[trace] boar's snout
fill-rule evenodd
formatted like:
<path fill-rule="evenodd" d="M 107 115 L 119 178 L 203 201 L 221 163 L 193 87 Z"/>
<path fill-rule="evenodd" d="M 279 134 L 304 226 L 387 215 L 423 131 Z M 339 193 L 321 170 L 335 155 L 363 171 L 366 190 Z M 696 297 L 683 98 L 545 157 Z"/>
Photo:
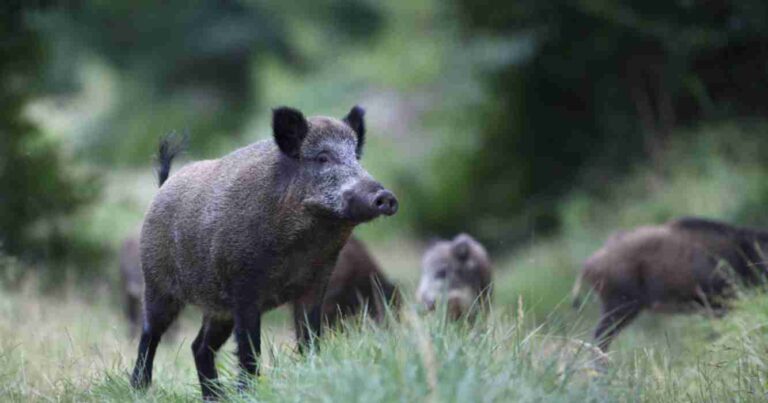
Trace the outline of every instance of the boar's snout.
<path fill-rule="evenodd" d="M 378 182 L 372 181 L 361 181 L 355 186 L 345 191 L 343 196 L 345 201 L 347 214 L 350 219 L 357 222 L 363 222 L 371 220 L 381 215 L 391 216 L 397 212 L 399 205 L 396 197 L 392 192 L 382 187 Z"/>
<path fill-rule="evenodd" d="M 376 209 L 378 209 L 379 213 L 388 216 L 392 216 L 397 212 L 398 208 L 398 201 L 394 194 L 390 190 L 383 189 L 378 191 L 374 199 L 373 203 Z"/>

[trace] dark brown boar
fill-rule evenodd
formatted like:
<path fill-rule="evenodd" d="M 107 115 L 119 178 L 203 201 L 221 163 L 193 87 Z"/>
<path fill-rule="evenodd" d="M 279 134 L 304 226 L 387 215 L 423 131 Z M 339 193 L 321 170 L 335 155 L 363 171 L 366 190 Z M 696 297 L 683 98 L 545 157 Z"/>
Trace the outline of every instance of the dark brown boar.
<path fill-rule="evenodd" d="M 766 272 L 766 263 L 760 252 L 768 245 L 768 232 L 738 227 L 715 221 L 692 217 L 671 221 L 663 225 L 641 227 L 611 236 L 602 247 L 587 259 L 574 289 L 576 296 L 582 279 L 592 287 L 601 300 L 601 317 L 594 335 L 601 349 L 607 350 L 613 338 L 645 308 L 660 312 L 686 311 L 693 307 L 705 307 L 712 310 L 726 309 L 726 300 L 733 296 L 734 286 L 738 280 L 750 285 L 763 282 Z"/>
<path fill-rule="evenodd" d="M 298 110 L 284 107 L 273 110 L 273 139 L 258 142 L 215 160 L 202 161 L 188 165 L 164 182 L 178 148 L 162 142 L 159 155 L 159 176 L 161 187 L 145 217 L 141 238 L 141 259 L 145 282 L 145 307 L 144 324 L 131 385 L 143 389 L 151 383 L 154 354 L 160 338 L 185 304 L 195 304 L 204 311 L 203 323 L 192 347 L 204 399 L 215 397 L 217 373 L 214 363 L 215 353 L 234 330 L 241 373 L 240 386 L 244 385 L 246 377 L 256 374 L 260 346 L 261 314 L 278 306 L 311 295 L 314 301 L 322 301 L 327 283 L 340 251 L 356 225 L 383 215 L 393 215 L 399 207 L 395 196 L 370 176 L 360 165 L 365 129 L 362 109 L 355 106 L 343 120 L 326 117 L 305 118 Z M 306 314 L 306 327 L 300 345 L 308 343 L 321 332 L 321 303 L 315 303 Z"/>
<path fill-rule="evenodd" d="M 328 283 L 325 299 L 322 311 L 324 320 L 329 326 L 333 326 L 344 317 L 355 315 L 365 310 L 367 316 L 379 322 L 385 318 L 388 303 L 395 309 L 399 301 L 399 293 L 394 285 L 386 277 L 362 241 L 351 236 L 347 243 L 341 251 Z M 304 330 L 302 324 L 306 319 L 303 314 L 308 310 L 305 301 L 295 301 L 294 306 L 294 321 L 298 341 L 304 336 L 300 333 Z"/>

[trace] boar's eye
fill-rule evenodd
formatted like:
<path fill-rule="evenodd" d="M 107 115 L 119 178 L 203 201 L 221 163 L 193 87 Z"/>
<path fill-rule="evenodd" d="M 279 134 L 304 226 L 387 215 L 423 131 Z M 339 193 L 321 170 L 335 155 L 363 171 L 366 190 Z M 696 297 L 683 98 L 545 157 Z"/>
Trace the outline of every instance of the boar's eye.
<path fill-rule="evenodd" d="M 439 268 L 435 274 L 435 277 L 438 279 L 443 279 L 446 277 L 447 273 L 447 269 L 443 268 Z"/>
<path fill-rule="evenodd" d="M 330 157 L 327 152 L 322 152 L 316 157 L 316 161 L 321 164 L 325 164 L 329 162 L 330 162 Z"/>

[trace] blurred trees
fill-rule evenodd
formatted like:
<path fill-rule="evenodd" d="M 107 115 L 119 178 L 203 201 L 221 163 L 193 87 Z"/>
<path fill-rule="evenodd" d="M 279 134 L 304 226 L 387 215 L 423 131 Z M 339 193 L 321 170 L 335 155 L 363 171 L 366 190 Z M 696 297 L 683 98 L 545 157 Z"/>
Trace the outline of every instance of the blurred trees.
<path fill-rule="evenodd" d="M 0 252 L 18 256 L 59 259 L 71 256 L 72 249 L 64 241 L 65 228 L 62 220 L 95 195 L 96 188 L 89 179 L 72 173 L 59 152 L 58 143 L 44 136 L 35 125 L 29 122 L 23 115 L 24 108 L 36 93 L 39 68 L 45 61 L 38 36 L 27 28 L 21 11 L 5 8 L 0 13 L 0 97 Z"/>
<path fill-rule="evenodd" d="M 502 37 L 530 44 L 531 54 L 485 75 L 490 101 L 475 112 L 482 139 L 476 152 L 453 159 L 462 168 L 451 171 L 459 174 L 443 177 L 442 192 L 426 196 L 419 215 L 422 231 L 450 233 L 468 229 L 486 240 L 517 240 L 532 227 L 545 230 L 557 227 L 556 209 L 558 198 L 576 186 L 595 189 L 641 160 L 654 164 L 675 127 L 702 120 L 735 117 L 765 117 L 768 105 L 768 4 L 758 0 L 734 1 L 578 1 L 540 0 L 534 1 L 456 0 L 467 35 Z M 428 207 L 442 204 L 448 207 L 436 209 Z"/>
<path fill-rule="evenodd" d="M 192 137 L 192 153 L 204 154 L 222 138 L 232 139 L 258 105 L 260 90 L 254 73 L 267 62 L 302 71 L 311 71 L 313 60 L 297 43 L 295 30 L 313 26 L 334 38 L 334 47 L 374 36 L 383 19 L 375 7 L 364 1 L 327 0 L 282 5 L 276 2 L 226 0 L 166 1 L 86 0 L 70 3 L 11 2 L 0 6 L 0 217 L 0 253 L 43 261 L 56 261 L 50 266 L 63 274 L 63 260 L 76 263 L 81 274 L 98 268 L 105 241 L 82 229 L 90 224 L 78 208 L 97 198 L 100 182 L 92 173 L 92 163 L 101 164 L 102 168 L 139 163 L 148 167 L 159 136 L 171 130 L 188 130 Z M 33 101 L 45 98 L 42 119 L 48 109 L 62 106 L 69 114 L 71 105 L 83 101 L 78 97 L 85 81 L 106 87 L 97 93 L 105 98 L 83 103 L 107 112 L 75 111 L 78 130 L 66 137 L 68 150 L 80 157 L 76 163 L 65 157 L 60 140 L 65 134 L 44 132 L 30 120 L 27 107 Z M 96 76 L 106 71 L 108 80 Z"/>
<path fill-rule="evenodd" d="M 146 163 L 159 135 L 170 130 L 189 130 L 193 154 L 206 155 L 205 150 L 223 137 L 236 136 L 255 108 L 259 107 L 259 83 L 254 74 L 260 67 L 273 60 L 287 68 L 303 70 L 311 69 L 311 63 L 295 40 L 294 26 L 322 25 L 322 32 L 332 32 L 340 37 L 352 39 L 373 35 L 380 24 L 380 16 L 369 3 L 358 1 L 328 0 L 316 2 L 268 2 L 229 0 L 113 1 L 85 0 L 76 8 L 44 13 L 36 20 L 49 41 L 49 47 L 56 58 L 46 73 L 50 88 L 73 89 L 77 71 L 89 60 L 106 63 L 118 76 L 117 98 L 109 112 L 83 135 L 85 156 L 102 163 Z M 70 74 L 62 74 L 61 69 L 71 68 Z"/>

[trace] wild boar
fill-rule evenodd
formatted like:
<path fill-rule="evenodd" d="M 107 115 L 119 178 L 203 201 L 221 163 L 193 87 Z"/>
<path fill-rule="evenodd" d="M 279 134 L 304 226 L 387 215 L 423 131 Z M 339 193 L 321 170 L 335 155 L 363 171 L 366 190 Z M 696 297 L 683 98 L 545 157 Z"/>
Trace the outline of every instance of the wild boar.
<path fill-rule="evenodd" d="M 351 236 L 347 243 L 341 251 L 328 283 L 325 299 L 322 310 L 323 321 L 333 327 L 340 319 L 360 313 L 364 308 L 367 316 L 381 322 L 385 318 L 387 304 L 391 304 L 395 309 L 399 301 L 399 293 L 396 288 L 386 277 L 362 241 Z M 294 322 L 298 341 L 305 337 L 300 333 L 305 329 L 302 325 L 306 320 L 303 313 L 308 311 L 307 302 L 299 300 L 294 303 Z"/>
<path fill-rule="evenodd" d="M 393 216 L 398 208 L 397 198 L 359 165 L 365 139 L 364 110 L 356 106 L 341 120 L 328 117 L 307 118 L 297 109 L 282 107 L 272 111 L 273 139 L 258 142 L 235 151 L 219 159 L 202 161 L 188 165 L 168 179 L 171 162 L 179 149 L 167 141 L 162 143 L 158 157 L 160 189 L 146 214 L 141 235 L 141 259 L 145 282 L 145 317 L 132 383 L 135 388 L 145 388 L 151 383 L 153 359 L 160 338 L 185 304 L 194 304 L 204 311 L 203 323 L 192 347 L 203 396 L 206 400 L 215 397 L 217 373 L 214 363 L 215 353 L 234 330 L 241 373 L 239 385 L 243 386 L 247 377 L 257 373 L 260 350 L 260 318 L 263 313 L 285 303 L 312 295 L 315 301 L 322 301 L 327 283 L 339 253 L 355 226 L 383 215 Z M 321 332 L 321 304 L 316 302 L 306 314 L 307 322 L 300 345 L 308 343 Z"/>
<path fill-rule="evenodd" d="M 451 318 L 457 319 L 466 314 L 470 318 L 474 318 L 479 308 L 485 308 L 490 304 L 492 268 L 488 255 L 484 247 L 470 236 L 466 234 L 460 234 L 451 240 L 442 240 L 435 243 L 423 255 L 421 279 L 416 294 L 417 301 L 429 310 L 434 310 L 437 303 L 442 302 L 446 303 L 447 311 Z"/>
<path fill-rule="evenodd" d="M 129 237 L 123 242 L 119 252 L 119 261 L 121 284 L 124 297 L 124 304 L 125 314 L 129 324 L 129 332 L 131 336 L 137 334 L 141 326 L 142 308 L 142 301 L 144 289 L 144 280 L 140 265 L 140 250 L 138 237 Z"/>
<path fill-rule="evenodd" d="M 143 308 L 144 280 L 141 268 L 140 259 L 140 250 L 139 235 L 126 238 L 122 244 L 119 253 L 119 264 L 122 290 L 124 299 L 124 310 L 129 326 L 129 334 L 132 338 L 139 333 L 141 329 L 143 320 Z M 175 339 L 179 327 L 174 322 L 166 333 L 171 340 Z"/>
<path fill-rule="evenodd" d="M 592 287 L 601 300 L 601 317 L 594 334 L 600 348 L 605 352 L 614 337 L 644 309 L 660 312 L 685 311 L 692 307 L 706 307 L 711 310 L 725 309 L 727 299 L 733 296 L 734 286 L 737 281 L 752 284 L 763 282 L 766 272 L 766 264 L 761 252 L 768 244 L 768 232 L 734 226 L 724 223 L 700 218 L 690 217 L 671 221 L 662 225 L 641 227 L 611 236 L 604 246 L 587 259 L 573 290 L 574 296 L 578 295 L 582 278 Z"/>

